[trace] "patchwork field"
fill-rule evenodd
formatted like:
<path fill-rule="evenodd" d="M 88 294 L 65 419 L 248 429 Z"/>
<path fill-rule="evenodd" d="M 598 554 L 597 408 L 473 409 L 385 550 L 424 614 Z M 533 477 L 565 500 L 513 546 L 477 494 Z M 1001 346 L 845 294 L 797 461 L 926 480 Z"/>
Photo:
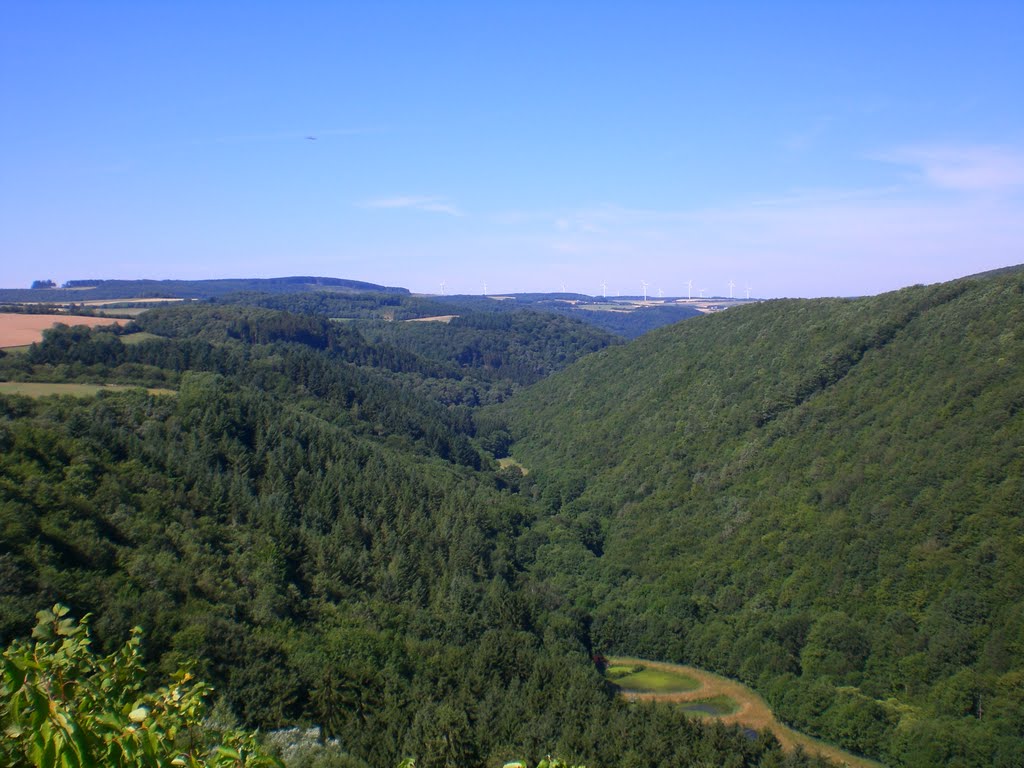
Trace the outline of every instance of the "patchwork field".
<path fill-rule="evenodd" d="M 38 315 L 34 314 L 0 313 L 0 348 L 17 347 L 27 345 L 42 340 L 43 331 L 59 323 L 70 325 L 84 325 L 92 327 L 126 324 L 129 320 L 96 317 L 56 314 L 48 314 Z"/>

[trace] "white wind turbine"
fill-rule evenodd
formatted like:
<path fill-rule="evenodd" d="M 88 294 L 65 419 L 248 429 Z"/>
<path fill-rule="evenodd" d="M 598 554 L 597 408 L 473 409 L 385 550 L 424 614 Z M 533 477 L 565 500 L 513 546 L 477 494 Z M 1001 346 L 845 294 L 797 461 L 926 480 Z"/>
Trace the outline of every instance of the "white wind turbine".
<path fill-rule="evenodd" d="M 606 299 L 607 293 L 607 285 L 606 281 L 601 283 L 602 291 L 602 297 Z"/>
<path fill-rule="evenodd" d="M 729 298 L 732 299 L 733 297 L 733 290 L 735 286 L 735 283 L 731 278 L 728 284 L 729 286 Z"/>
<path fill-rule="evenodd" d="M 746 289 L 746 299 L 750 300 L 749 299 L 750 297 L 750 293 L 751 289 L 749 285 L 747 285 L 745 291 Z"/>
<path fill-rule="evenodd" d="M 643 299 L 645 303 L 647 300 L 647 291 L 648 283 L 645 281 L 641 281 L 642 286 L 643 290 Z"/>
<path fill-rule="evenodd" d="M 446 282 L 442 280 L 440 283 L 440 291 L 442 296 L 446 294 L 445 293 Z"/>

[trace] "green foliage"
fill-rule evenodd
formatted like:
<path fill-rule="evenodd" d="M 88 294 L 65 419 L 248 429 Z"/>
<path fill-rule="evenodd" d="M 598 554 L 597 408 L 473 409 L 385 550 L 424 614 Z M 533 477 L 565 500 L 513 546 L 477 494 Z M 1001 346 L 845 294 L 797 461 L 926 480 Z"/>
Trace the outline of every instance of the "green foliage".
<path fill-rule="evenodd" d="M 86 617 L 79 623 L 68 616 L 68 608 L 59 604 L 37 614 L 38 622 L 32 633 L 32 642 L 14 642 L 3 652 L 0 692 L 0 724 L 5 729 L 0 751 L 5 765 L 77 768 L 147 766 L 203 768 L 268 767 L 282 765 L 263 751 L 253 734 L 231 732 L 217 733 L 204 725 L 205 704 L 210 688 L 182 669 L 173 674 L 173 682 L 154 691 L 144 691 L 145 671 L 141 664 L 140 629 L 134 628 L 123 648 L 105 657 L 93 653 Z"/>
<path fill-rule="evenodd" d="M 1006 715 L 1024 702 L 1005 682 L 1024 670 L 1024 520 L 1024 461 L 1018 448 L 1024 441 L 1024 280 L 1019 271 L 986 279 L 915 288 L 865 299 L 765 302 L 653 332 L 626 346 L 604 350 L 520 394 L 488 416 L 509 421 L 515 458 L 531 469 L 532 490 L 549 510 L 531 571 L 592 615 L 592 641 L 607 652 L 692 662 L 739 678 L 764 692 L 783 719 L 840 744 L 900 765 L 934 724 L 949 755 L 967 765 L 991 765 L 1007 743 L 1024 744 L 1020 719 Z"/>
<path fill-rule="evenodd" d="M 616 339 L 578 320 L 556 314 L 521 309 L 507 312 L 472 311 L 458 315 L 448 323 L 425 322 L 413 323 L 379 323 L 361 326 L 369 337 L 415 353 L 424 358 L 456 364 L 459 369 L 489 381 L 507 380 L 520 385 L 531 384 L 585 356 L 611 345 Z"/>
<path fill-rule="evenodd" d="M 190 659 L 247 729 L 316 724 L 328 749 L 309 751 L 310 764 L 392 766 L 409 754 L 421 765 L 496 764 L 517 757 L 534 764 L 550 752 L 588 765 L 809 765 L 815 761 L 783 755 L 772 738 L 749 739 L 737 729 L 701 724 L 670 708 L 629 706 L 617 700 L 592 663 L 596 643 L 672 658 L 696 648 L 721 669 L 737 665 L 756 678 L 764 668 L 799 677 L 808 637 L 821 648 L 820 665 L 839 663 L 847 679 L 823 682 L 825 694 L 808 718 L 863 702 L 836 692 L 835 684 L 877 679 L 874 623 L 852 604 L 830 605 L 867 633 L 872 651 L 865 658 L 846 632 L 818 629 L 814 599 L 741 615 L 754 590 L 753 576 L 742 577 L 742 559 L 758 548 L 739 535 L 719 562 L 660 564 L 696 553 L 718 512 L 658 522 L 656 502 L 637 484 L 596 496 L 605 450 L 635 477 L 666 458 L 655 452 L 629 460 L 641 437 L 624 430 L 614 407 L 607 412 L 624 441 L 583 420 L 587 380 L 562 398 L 551 425 L 581 420 L 585 446 L 555 471 L 542 459 L 539 472 L 498 471 L 477 446 L 503 454 L 511 439 L 503 415 L 477 411 L 478 404 L 501 400 L 529 378 L 560 367 L 605 341 L 574 323 L 512 310 L 506 318 L 470 317 L 448 337 L 435 331 L 375 331 L 374 327 L 248 305 L 201 304 L 154 310 L 138 320 L 154 337 L 126 346 L 119 335 L 57 328 L 27 355 L 0 361 L 0 374 L 40 381 L 143 383 L 177 389 L 177 398 L 150 397 L 143 391 L 108 392 L 89 399 L 0 397 L 0 635 L 5 640 L 28 633 L 26 619 L 38 605 L 60 601 L 97 617 L 89 626 L 101 660 L 119 652 L 133 625 L 147 626 L 146 662 L 153 675 L 122 713 Z M 928 687 L 933 667 L 977 653 L 999 678 L 978 680 L 987 719 L 1011 719 L 1020 613 L 1005 612 L 1002 635 L 971 632 L 971 623 L 989 604 L 952 594 L 949 601 L 894 608 L 884 623 L 891 670 Z M 630 549 L 624 532 L 641 518 L 655 525 L 639 549 Z M 873 744 L 876 712 L 849 736 Z M 622 348 L 610 347 L 583 359 L 618 359 Z M 936 627 L 934 649 L 921 641 L 921 626 Z M 666 462 L 665 475 L 689 479 L 689 470 Z M 941 711 L 956 711 L 964 702 L 944 695 Z M 761 411 L 753 408 L 734 423 L 755 424 Z M 681 543 L 665 533 L 682 527 L 693 537 Z M 810 593 L 809 580 L 790 584 L 795 594 Z M 667 582 L 650 578 L 658 566 Z M 388 305 L 367 303 L 370 314 Z"/>

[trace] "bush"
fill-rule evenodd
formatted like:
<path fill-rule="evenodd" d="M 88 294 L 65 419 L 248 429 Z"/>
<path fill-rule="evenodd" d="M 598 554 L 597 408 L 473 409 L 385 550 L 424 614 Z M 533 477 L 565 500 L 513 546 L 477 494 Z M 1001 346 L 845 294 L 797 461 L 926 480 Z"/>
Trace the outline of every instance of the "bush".
<path fill-rule="evenodd" d="M 60 604 L 39 612 L 31 642 L 14 641 L 2 654 L 0 676 L 0 723 L 6 737 L 0 741 L 0 763 L 12 768 L 61 766 L 71 768 L 181 767 L 186 768 L 283 768 L 280 762 L 264 753 L 253 734 L 217 731 L 204 725 L 205 701 L 212 689 L 181 668 L 169 684 L 151 692 L 143 691 L 145 670 L 141 662 L 141 628 L 135 627 L 123 648 L 104 658 L 91 651 L 87 616 L 77 623 Z"/>

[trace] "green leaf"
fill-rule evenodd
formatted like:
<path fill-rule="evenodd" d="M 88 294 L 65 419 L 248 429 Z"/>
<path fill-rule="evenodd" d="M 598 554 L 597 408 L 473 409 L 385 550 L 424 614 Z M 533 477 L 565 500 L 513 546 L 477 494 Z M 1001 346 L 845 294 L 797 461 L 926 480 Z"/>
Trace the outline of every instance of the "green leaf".
<path fill-rule="evenodd" d="M 233 760 L 241 761 L 242 757 L 239 751 L 225 746 L 218 746 L 215 751 L 219 755 L 232 758 Z"/>

